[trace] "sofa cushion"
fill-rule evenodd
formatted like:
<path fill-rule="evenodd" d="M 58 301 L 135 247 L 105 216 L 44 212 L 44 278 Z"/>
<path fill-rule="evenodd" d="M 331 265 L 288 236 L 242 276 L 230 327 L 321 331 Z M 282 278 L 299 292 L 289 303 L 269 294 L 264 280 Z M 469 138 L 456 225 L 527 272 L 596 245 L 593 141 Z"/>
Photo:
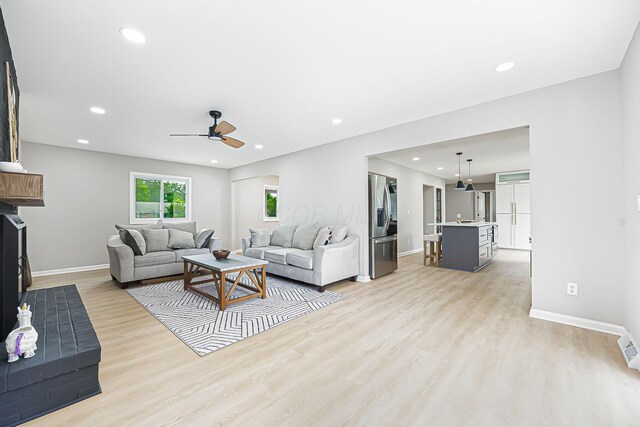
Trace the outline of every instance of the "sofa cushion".
<path fill-rule="evenodd" d="M 282 249 L 272 249 L 265 251 L 264 259 L 267 261 L 283 265 L 287 265 L 286 260 L 286 254 L 295 249 L 287 248 Z"/>
<path fill-rule="evenodd" d="M 208 248 L 192 248 L 188 249 L 180 249 L 173 251 L 175 255 L 176 259 L 176 262 L 183 262 L 182 257 L 185 256 L 199 255 L 203 254 L 207 254 L 211 252 Z"/>
<path fill-rule="evenodd" d="M 313 244 L 313 249 L 315 249 L 320 246 L 328 245 L 332 242 L 332 238 L 333 238 L 331 229 L 328 227 L 322 227 L 318 232 L 315 240 Z"/>
<path fill-rule="evenodd" d="M 168 250 L 169 238 L 169 231 L 166 229 L 159 229 L 161 230 L 142 228 L 142 234 L 146 243 L 146 248 L 147 252 L 166 251 Z"/>
<path fill-rule="evenodd" d="M 132 229 L 141 232 L 142 228 L 157 229 L 162 229 L 162 220 L 158 220 L 156 223 L 140 224 L 115 224 L 115 228 L 119 231 L 121 231 L 127 229 Z"/>
<path fill-rule="evenodd" d="M 144 255 L 146 252 L 146 243 L 142 235 L 139 231 L 132 229 L 122 229 L 119 233 L 121 240 L 128 246 L 132 249 L 135 255 Z"/>
<path fill-rule="evenodd" d="M 173 229 L 169 229 L 169 238 L 168 247 L 172 249 L 182 249 L 195 248 L 195 242 L 193 237 L 191 233 L 189 232 Z"/>
<path fill-rule="evenodd" d="M 280 246 L 284 248 L 290 248 L 292 245 L 293 238 L 297 225 L 289 226 L 278 225 L 274 230 L 271 235 L 270 246 Z"/>
<path fill-rule="evenodd" d="M 171 229 L 189 232 L 192 234 L 194 240 L 196 239 L 197 235 L 196 221 L 187 221 L 185 222 L 181 222 L 163 223 L 161 228 L 167 229 Z"/>
<path fill-rule="evenodd" d="M 270 238 L 271 240 L 270 232 L 266 229 L 254 229 L 250 228 L 249 230 L 251 235 L 251 247 L 253 248 L 262 247 L 266 247 L 270 246 Z"/>
<path fill-rule="evenodd" d="M 295 230 L 292 243 L 292 247 L 304 250 L 308 250 L 312 249 L 316 236 L 318 232 L 319 225 L 316 221 L 316 223 L 299 225 Z"/>
<path fill-rule="evenodd" d="M 197 235 L 195 241 L 196 248 L 208 248 L 210 244 L 211 239 L 214 233 L 214 229 L 204 229 L 197 233 Z"/>
<path fill-rule="evenodd" d="M 304 250 L 294 249 L 286 254 L 286 264 L 308 270 L 313 270 L 313 260 L 314 250 Z"/>
<path fill-rule="evenodd" d="M 134 256 L 134 268 L 143 267 L 166 264 L 172 263 L 176 262 L 176 255 L 174 251 L 168 251 L 163 251 L 149 252 L 143 255 Z"/>
<path fill-rule="evenodd" d="M 331 226 L 327 227 L 331 230 L 332 234 L 332 237 L 331 244 L 339 243 L 345 239 L 348 231 L 348 226 L 344 225 L 340 225 L 342 226 Z"/>
<path fill-rule="evenodd" d="M 261 247 L 257 248 L 251 247 L 246 249 L 245 254 L 245 256 L 253 258 L 265 260 L 265 252 L 268 250 L 278 249 L 282 249 L 282 247 L 272 246 L 267 246 L 265 247 Z"/>

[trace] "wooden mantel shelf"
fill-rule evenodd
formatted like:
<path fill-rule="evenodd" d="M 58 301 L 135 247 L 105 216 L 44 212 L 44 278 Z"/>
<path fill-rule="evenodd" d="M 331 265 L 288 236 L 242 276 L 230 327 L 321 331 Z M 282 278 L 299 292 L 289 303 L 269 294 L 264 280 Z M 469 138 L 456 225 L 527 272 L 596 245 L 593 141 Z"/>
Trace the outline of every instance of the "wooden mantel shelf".
<path fill-rule="evenodd" d="M 19 173 L 0 172 L 0 202 L 15 206 L 44 206 L 43 185 L 43 175 L 39 174 Z"/>

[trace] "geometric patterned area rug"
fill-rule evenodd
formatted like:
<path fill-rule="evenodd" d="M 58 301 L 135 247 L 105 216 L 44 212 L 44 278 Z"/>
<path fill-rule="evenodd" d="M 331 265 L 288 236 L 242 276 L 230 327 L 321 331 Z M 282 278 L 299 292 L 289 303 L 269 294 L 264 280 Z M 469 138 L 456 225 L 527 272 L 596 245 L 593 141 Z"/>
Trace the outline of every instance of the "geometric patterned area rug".
<path fill-rule="evenodd" d="M 218 304 L 195 293 L 183 291 L 183 280 L 172 281 L 151 285 L 130 288 L 126 291 L 150 313 L 196 353 L 202 356 L 301 316 L 346 298 L 345 295 L 327 290 L 322 293 L 309 286 L 304 286 L 280 277 L 267 276 L 267 298 L 263 299 L 259 297 L 229 305 L 224 312 L 220 312 Z M 197 288 L 213 295 L 218 296 L 213 283 L 207 283 Z M 232 297 L 237 298 L 248 293 L 242 288 L 236 287 Z M 231 284 L 227 282 L 228 290 Z M 234 276 L 228 275 L 229 280 Z"/>

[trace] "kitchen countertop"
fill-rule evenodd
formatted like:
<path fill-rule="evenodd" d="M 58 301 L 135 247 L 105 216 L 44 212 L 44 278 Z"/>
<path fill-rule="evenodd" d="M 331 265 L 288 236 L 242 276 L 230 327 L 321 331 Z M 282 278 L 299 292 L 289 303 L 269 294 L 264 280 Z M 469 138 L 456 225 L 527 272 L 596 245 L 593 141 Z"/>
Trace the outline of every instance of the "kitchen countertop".
<path fill-rule="evenodd" d="M 495 222 L 475 222 L 465 223 L 449 222 L 446 222 L 442 223 L 431 223 L 427 225 L 432 226 L 443 226 L 466 227 L 474 227 L 491 226 L 495 226 L 499 225 Z"/>

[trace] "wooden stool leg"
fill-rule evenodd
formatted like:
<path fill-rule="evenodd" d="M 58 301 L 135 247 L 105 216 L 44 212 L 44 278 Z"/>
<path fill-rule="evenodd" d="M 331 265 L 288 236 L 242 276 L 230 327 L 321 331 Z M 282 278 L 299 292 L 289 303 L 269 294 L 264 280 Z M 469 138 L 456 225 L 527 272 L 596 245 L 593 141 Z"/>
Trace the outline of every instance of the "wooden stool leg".
<path fill-rule="evenodd" d="M 427 266 L 426 265 L 427 253 L 427 242 L 425 241 L 423 241 L 423 265 Z"/>
<path fill-rule="evenodd" d="M 442 264 L 441 259 L 442 246 L 441 242 L 437 242 L 436 247 L 436 251 L 437 267 L 441 267 Z"/>
<path fill-rule="evenodd" d="M 433 241 L 430 241 L 430 263 L 431 265 L 434 261 L 435 252 L 435 248 L 434 245 L 435 245 Z"/>

